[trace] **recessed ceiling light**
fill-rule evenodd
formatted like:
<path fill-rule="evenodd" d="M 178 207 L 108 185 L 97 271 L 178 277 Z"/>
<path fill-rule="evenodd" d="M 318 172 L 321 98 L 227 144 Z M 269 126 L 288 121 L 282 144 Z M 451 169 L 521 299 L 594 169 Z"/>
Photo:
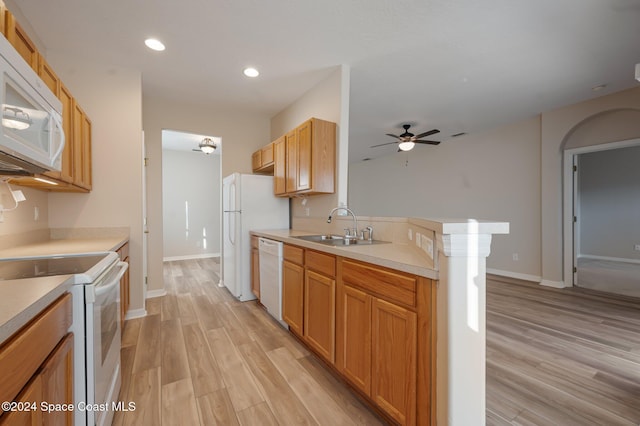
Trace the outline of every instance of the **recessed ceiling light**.
<path fill-rule="evenodd" d="M 602 85 L 593 86 L 591 90 L 595 92 L 599 91 L 607 87 L 607 85 L 605 84 L 600 84 Z"/>
<path fill-rule="evenodd" d="M 258 76 L 259 75 L 259 71 L 257 69 L 250 67 L 243 69 L 243 71 L 244 75 L 248 77 L 254 78 Z"/>
<path fill-rule="evenodd" d="M 164 51 L 165 47 L 163 43 L 156 39 L 150 38 L 145 40 L 145 45 L 149 48 L 156 51 Z"/>

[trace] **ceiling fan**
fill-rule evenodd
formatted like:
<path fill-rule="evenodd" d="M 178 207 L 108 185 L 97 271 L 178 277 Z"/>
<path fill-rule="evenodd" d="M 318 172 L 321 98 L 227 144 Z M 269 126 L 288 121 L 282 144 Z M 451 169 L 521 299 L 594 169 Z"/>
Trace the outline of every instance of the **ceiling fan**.
<path fill-rule="evenodd" d="M 410 124 L 404 124 L 402 127 L 404 128 L 405 132 L 399 136 L 391 134 L 385 134 L 388 136 L 395 137 L 397 141 L 390 142 L 382 144 L 375 145 L 370 147 L 378 147 L 386 145 L 394 144 L 398 144 L 398 151 L 409 151 L 414 148 L 416 143 L 423 144 L 437 145 L 441 143 L 438 141 L 424 140 L 420 139 L 440 132 L 436 129 L 415 135 L 409 132 Z"/>
<path fill-rule="evenodd" d="M 199 148 L 197 149 L 192 149 L 192 151 L 197 151 L 202 152 L 208 155 L 209 154 L 213 152 L 214 152 L 217 147 L 214 142 L 211 138 L 204 138 L 201 143 L 198 144 Z"/>

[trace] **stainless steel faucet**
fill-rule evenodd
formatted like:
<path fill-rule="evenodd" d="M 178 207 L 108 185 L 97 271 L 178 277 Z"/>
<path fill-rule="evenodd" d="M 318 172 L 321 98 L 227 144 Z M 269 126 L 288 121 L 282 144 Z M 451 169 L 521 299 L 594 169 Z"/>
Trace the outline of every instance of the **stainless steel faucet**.
<path fill-rule="evenodd" d="M 332 216 L 336 211 L 340 210 L 344 210 L 348 213 L 353 217 L 353 221 L 354 227 L 351 233 L 347 228 L 347 232 L 345 236 L 349 237 L 353 237 L 357 238 L 358 226 L 356 215 L 353 212 L 353 211 L 346 207 L 338 206 L 340 207 L 333 208 L 330 212 L 328 216 L 327 223 L 331 223 L 332 221 Z"/>

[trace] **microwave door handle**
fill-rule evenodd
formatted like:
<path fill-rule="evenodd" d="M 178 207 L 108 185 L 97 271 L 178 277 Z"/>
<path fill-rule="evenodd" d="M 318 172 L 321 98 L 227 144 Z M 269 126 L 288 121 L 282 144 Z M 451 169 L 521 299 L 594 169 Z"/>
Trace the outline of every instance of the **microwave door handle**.
<path fill-rule="evenodd" d="M 121 268 L 117 275 L 113 280 L 113 281 L 108 284 L 104 286 L 97 287 L 95 291 L 95 299 L 99 298 L 102 295 L 110 291 L 119 284 L 120 280 L 128 268 L 128 263 L 124 262 L 118 262 L 118 266 Z M 91 301 L 87 301 L 94 304 L 95 300 Z"/>
<path fill-rule="evenodd" d="M 57 161 L 61 154 L 65 146 L 66 139 L 62 124 L 61 118 L 57 117 L 59 116 L 53 112 L 51 114 L 54 124 L 60 131 L 60 144 L 57 150 L 54 155 L 53 160 L 54 162 Z"/>

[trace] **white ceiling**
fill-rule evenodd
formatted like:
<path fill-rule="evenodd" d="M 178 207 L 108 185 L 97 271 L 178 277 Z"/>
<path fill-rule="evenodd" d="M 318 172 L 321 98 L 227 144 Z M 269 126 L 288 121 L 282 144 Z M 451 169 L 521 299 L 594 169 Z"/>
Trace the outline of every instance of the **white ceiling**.
<path fill-rule="evenodd" d="M 204 135 L 195 134 L 178 131 L 168 130 L 162 130 L 162 148 L 166 150 L 183 151 L 193 151 L 194 149 L 199 150 L 199 144 L 202 142 L 204 138 L 211 138 L 216 148 L 210 155 L 220 155 L 221 151 L 221 138 Z"/>
<path fill-rule="evenodd" d="M 47 49 L 72 51 L 90 61 L 142 70 L 144 93 L 184 100 L 207 107 L 257 111 L 273 116 L 329 74 L 339 63 L 351 66 L 349 153 L 351 162 L 395 153 L 393 145 L 374 149 L 369 146 L 390 141 L 385 133 L 399 134 L 401 123 L 414 123 L 414 134 L 437 127 L 442 133 L 430 138 L 453 144 L 452 133 L 473 132 L 529 117 L 541 112 L 639 85 L 634 79 L 634 65 L 640 62 L 640 0 L 235 0 L 186 0 L 179 2 L 164 0 L 56 0 L 5 0 L 12 9 L 17 3 Z M 142 41 L 151 36 L 161 39 L 168 48 L 164 53 L 151 52 Z M 241 72 L 245 66 L 256 66 L 262 74 L 256 79 L 247 79 Z M 597 93 L 590 89 L 603 83 L 608 86 Z M 433 146 L 419 146 L 414 149 L 439 149 Z"/>

